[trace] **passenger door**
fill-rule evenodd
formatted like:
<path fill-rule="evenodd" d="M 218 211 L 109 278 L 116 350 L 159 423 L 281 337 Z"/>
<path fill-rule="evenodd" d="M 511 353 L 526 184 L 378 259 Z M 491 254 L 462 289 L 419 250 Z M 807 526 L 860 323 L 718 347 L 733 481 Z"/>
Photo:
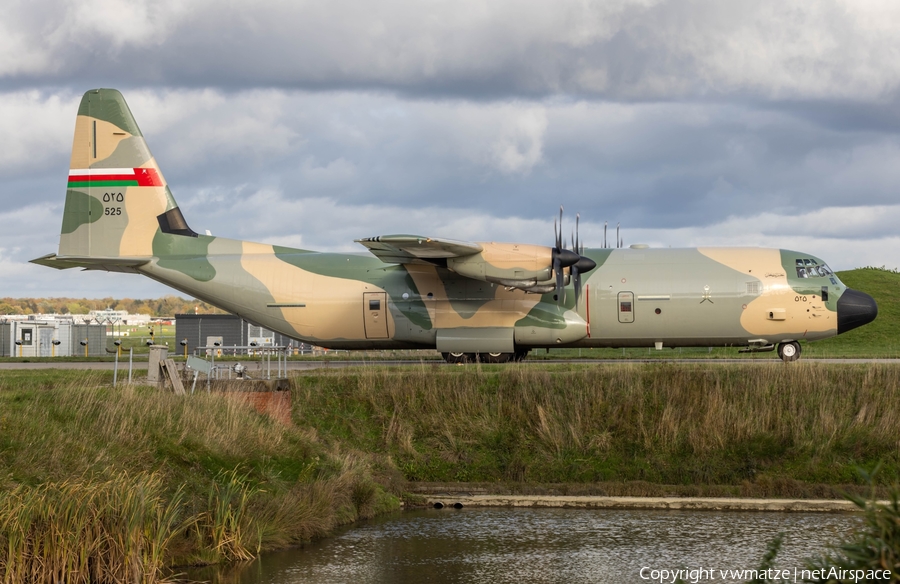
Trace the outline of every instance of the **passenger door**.
<path fill-rule="evenodd" d="M 366 338 L 371 339 L 388 339 L 386 292 L 366 292 L 364 295 L 364 317 Z"/>

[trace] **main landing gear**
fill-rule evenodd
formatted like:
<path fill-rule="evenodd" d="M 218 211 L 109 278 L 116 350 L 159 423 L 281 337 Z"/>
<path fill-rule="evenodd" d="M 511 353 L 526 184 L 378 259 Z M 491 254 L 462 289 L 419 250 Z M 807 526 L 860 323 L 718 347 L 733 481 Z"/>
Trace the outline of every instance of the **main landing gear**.
<path fill-rule="evenodd" d="M 448 352 L 442 353 L 443 358 L 449 363 L 459 364 L 460 363 L 473 363 L 477 362 L 486 363 L 504 363 L 512 361 L 523 361 L 528 354 L 528 350 L 520 350 L 513 353 L 497 352 L 499 353 L 474 353 Z"/>
<path fill-rule="evenodd" d="M 785 362 L 792 362 L 798 360 L 801 354 L 801 347 L 799 343 L 795 341 L 783 342 L 778 344 L 777 351 L 780 358 Z"/>

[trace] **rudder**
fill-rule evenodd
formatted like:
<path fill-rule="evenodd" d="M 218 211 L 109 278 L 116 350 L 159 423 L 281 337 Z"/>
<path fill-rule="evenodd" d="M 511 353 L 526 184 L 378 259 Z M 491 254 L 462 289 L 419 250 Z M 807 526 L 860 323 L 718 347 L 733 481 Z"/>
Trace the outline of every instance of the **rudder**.
<path fill-rule="evenodd" d="M 158 230 L 179 235 L 197 236 L 186 223 L 121 93 L 113 89 L 93 89 L 84 94 L 77 114 L 58 258 L 140 258 L 153 256 L 152 243 Z"/>

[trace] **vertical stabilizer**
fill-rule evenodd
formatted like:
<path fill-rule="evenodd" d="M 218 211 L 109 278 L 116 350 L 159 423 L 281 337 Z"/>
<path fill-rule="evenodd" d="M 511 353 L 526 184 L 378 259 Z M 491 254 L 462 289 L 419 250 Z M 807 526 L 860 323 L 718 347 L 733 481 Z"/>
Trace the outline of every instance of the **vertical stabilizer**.
<path fill-rule="evenodd" d="M 179 235 L 195 236 L 186 223 L 122 95 L 115 89 L 93 89 L 84 94 L 77 115 L 58 256 L 84 258 L 148 257 L 153 255 L 152 242 L 158 230 Z"/>

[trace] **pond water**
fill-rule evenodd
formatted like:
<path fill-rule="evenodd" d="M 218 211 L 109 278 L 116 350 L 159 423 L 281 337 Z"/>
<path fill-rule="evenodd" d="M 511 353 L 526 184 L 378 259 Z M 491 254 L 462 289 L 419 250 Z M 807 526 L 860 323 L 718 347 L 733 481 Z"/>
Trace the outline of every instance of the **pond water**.
<path fill-rule="evenodd" d="M 293 584 L 298 583 L 351 584 L 426 582 L 441 584 L 477 582 L 508 583 L 616 583 L 673 581 L 673 577 L 652 570 L 711 569 L 712 575 L 684 573 L 685 581 L 720 582 L 741 582 L 745 579 L 721 571 L 757 568 L 769 542 L 780 532 L 786 533 L 775 567 L 792 571 L 804 568 L 804 558 L 819 555 L 860 523 L 860 517 L 853 514 L 626 510 L 469 508 L 407 511 L 355 525 L 325 540 L 297 549 L 267 554 L 255 561 L 228 569 L 193 571 L 187 577 L 225 584 Z"/>

